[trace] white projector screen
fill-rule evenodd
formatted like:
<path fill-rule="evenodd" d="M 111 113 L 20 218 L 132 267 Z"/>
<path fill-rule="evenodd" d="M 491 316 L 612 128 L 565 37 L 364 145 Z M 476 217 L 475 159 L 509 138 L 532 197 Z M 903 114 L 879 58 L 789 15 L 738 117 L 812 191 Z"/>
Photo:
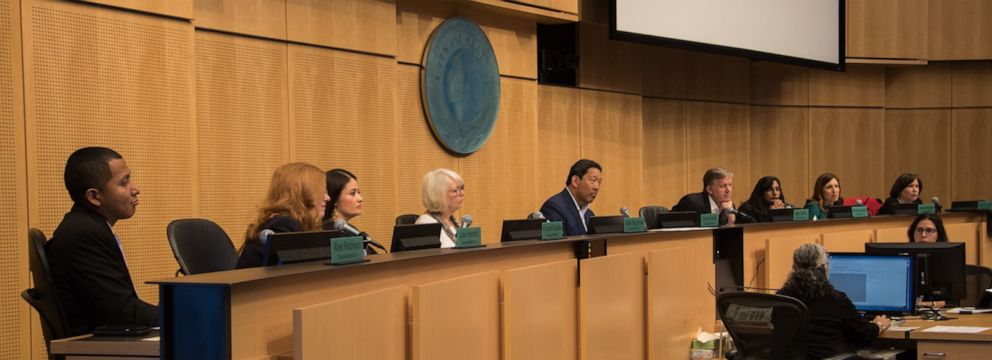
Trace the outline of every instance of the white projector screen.
<path fill-rule="evenodd" d="M 720 53 L 842 71 L 844 67 L 844 0 L 612 0 L 611 36 L 616 39 Z"/>

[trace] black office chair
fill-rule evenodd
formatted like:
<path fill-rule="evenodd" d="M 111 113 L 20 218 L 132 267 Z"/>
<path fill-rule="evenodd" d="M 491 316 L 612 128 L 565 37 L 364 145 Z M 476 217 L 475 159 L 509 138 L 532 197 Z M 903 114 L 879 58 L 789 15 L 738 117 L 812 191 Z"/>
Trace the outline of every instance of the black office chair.
<path fill-rule="evenodd" d="M 669 209 L 663 206 L 644 206 L 639 209 L 639 217 L 644 220 L 648 230 L 658 228 L 657 216 L 661 213 L 665 213 L 669 212 Z"/>
<path fill-rule="evenodd" d="M 961 300 L 960 306 L 968 306 L 972 307 L 977 306 L 982 295 L 986 289 L 992 288 L 992 270 L 986 267 L 975 265 L 966 265 L 966 286 L 967 296 Z"/>
<path fill-rule="evenodd" d="M 395 221 L 395 225 L 411 225 L 416 223 L 416 221 L 419 217 L 419 215 L 413 214 L 403 214 L 396 217 Z"/>
<path fill-rule="evenodd" d="M 718 313 L 735 344 L 736 352 L 734 359 L 791 359 L 798 360 L 806 358 L 806 353 L 809 313 L 807 307 L 799 300 L 786 296 L 760 293 L 742 292 L 730 292 L 717 295 Z"/>
<path fill-rule="evenodd" d="M 235 269 L 239 256 L 230 239 L 224 230 L 214 222 L 204 219 L 178 219 L 169 223 L 167 227 L 167 237 L 175 257 L 180 267 L 179 272 L 187 275 Z"/>
<path fill-rule="evenodd" d="M 38 312 L 46 345 L 49 351 L 49 359 L 59 358 L 51 355 L 50 348 L 51 341 L 69 336 L 68 322 L 63 312 L 58 299 L 57 293 L 47 260 L 45 249 L 46 237 L 41 231 L 35 228 L 31 228 L 28 233 L 29 251 L 29 266 L 35 288 L 25 289 L 20 296 Z"/>

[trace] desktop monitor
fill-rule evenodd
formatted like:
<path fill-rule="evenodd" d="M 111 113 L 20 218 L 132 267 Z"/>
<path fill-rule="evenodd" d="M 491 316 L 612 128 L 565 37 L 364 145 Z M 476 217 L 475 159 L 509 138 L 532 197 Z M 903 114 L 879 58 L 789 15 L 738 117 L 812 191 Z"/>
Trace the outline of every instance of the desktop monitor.
<path fill-rule="evenodd" d="M 941 243 L 865 243 L 865 252 L 874 255 L 884 255 L 889 254 L 908 255 L 915 259 L 914 268 L 914 280 L 917 295 L 927 296 L 929 300 L 958 300 L 966 297 L 965 282 L 965 243 L 939 242 Z"/>
<path fill-rule="evenodd" d="M 783 208 L 781 209 L 769 209 L 769 214 L 771 217 L 773 222 L 790 222 L 794 221 L 794 216 L 795 208 Z"/>
<path fill-rule="evenodd" d="M 263 262 L 268 266 L 315 260 L 329 260 L 331 253 L 330 238 L 348 236 L 339 230 L 326 230 L 324 231 L 313 231 L 295 232 L 275 233 L 268 235 L 265 247 L 265 254 Z"/>
<path fill-rule="evenodd" d="M 908 204 L 897 204 L 892 206 L 894 216 L 895 215 L 917 215 L 919 210 L 919 204 L 912 203 Z"/>
<path fill-rule="evenodd" d="M 659 213 L 657 216 L 657 228 L 674 228 L 697 227 L 700 225 L 700 213 L 693 211 L 676 211 L 674 212 Z"/>
<path fill-rule="evenodd" d="M 829 218 L 853 218 L 853 209 L 852 211 L 853 206 L 848 205 L 846 206 L 834 206 L 828 207 L 828 211 L 827 216 Z"/>
<path fill-rule="evenodd" d="M 843 253 L 829 253 L 828 278 L 835 289 L 844 292 L 859 311 L 888 314 L 908 314 L 913 312 L 915 303 L 913 273 L 914 263 L 913 258 L 907 255 L 874 255 Z"/>
<path fill-rule="evenodd" d="M 525 219 L 521 220 L 504 220 L 502 225 L 501 242 L 525 240 L 540 239 L 542 235 L 542 224 L 547 221 L 544 219 Z"/>
<path fill-rule="evenodd" d="M 440 248 L 441 244 L 440 239 L 443 224 L 439 223 L 432 223 L 429 224 L 396 225 L 394 229 L 391 247 L 391 252 L 436 248 Z"/>
<path fill-rule="evenodd" d="M 624 228 L 624 220 L 626 217 L 622 215 L 616 215 L 614 216 L 595 216 L 591 218 L 588 224 L 588 234 L 594 234 L 622 233 Z"/>

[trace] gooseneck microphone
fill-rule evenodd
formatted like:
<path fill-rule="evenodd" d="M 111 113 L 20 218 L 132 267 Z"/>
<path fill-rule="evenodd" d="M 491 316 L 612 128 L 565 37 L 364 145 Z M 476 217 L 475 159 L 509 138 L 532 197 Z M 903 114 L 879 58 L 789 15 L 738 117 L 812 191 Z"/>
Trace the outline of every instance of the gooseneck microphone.
<path fill-rule="evenodd" d="M 463 228 L 467 228 L 471 226 L 472 222 L 473 221 L 471 216 L 469 215 L 465 215 L 461 217 L 461 227 Z"/>
<path fill-rule="evenodd" d="M 730 208 L 726 210 L 732 214 L 738 215 L 749 219 L 753 221 L 756 221 L 756 219 L 749 215 L 734 208 Z"/>
<path fill-rule="evenodd" d="M 860 199 L 856 199 L 855 204 L 856 202 L 856 206 L 862 206 L 863 204 L 862 200 Z"/>
<path fill-rule="evenodd" d="M 345 220 L 341 219 L 334 220 L 333 229 L 341 231 L 352 236 L 363 236 L 368 243 L 376 247 L 385 251 L 386 250 L 384 246 L 372 239 L 370 235 L 360 230 L 349 224 Z"/>
<path fill-rule="evenodd" d="M 275 231 L 274 231 L 270 229 L 264 229 L 259 232 L 259 239 L 263 245 L 267 244 L 268 238 L 270 235 L 275 234 Z"/>
<path fill-rule="evenodd" d="M 531 220 L 537 219 L 540 220 L 547 220 L 543 213 L 539 211 L 532 212 L 534 213 L 529 214 L 527 218 Z"/>
<path fill-rule="evenodd" d="M 625 207 L 621 207 L 620 210 L 621 216 L 622 214 L 625 218 L 626 217 L 630 218 L 631 216 L 628 209 Z"/>
<path fill-rule="evenodd" d="M 931 198 L 931 202 L 934 204 L 935 210 L 938 213 L 940 213 L 942 208 L 940 201 L 938 197 L 935 196 Z"/>

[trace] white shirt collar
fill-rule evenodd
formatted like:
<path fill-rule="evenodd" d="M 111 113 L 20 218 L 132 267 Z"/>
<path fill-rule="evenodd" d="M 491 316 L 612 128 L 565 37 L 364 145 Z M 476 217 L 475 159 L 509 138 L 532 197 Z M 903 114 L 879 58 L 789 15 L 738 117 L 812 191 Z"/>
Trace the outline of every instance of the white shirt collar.
<path fill-rule="evenodd" d="M 578 211 L 580 216 L 579 216 L 583 226 L 586 231 L 588 231 L 587 225 L 585 221 L 585 214 L 589 208 L 589 204 L 584 205 L 586 206 L 580 207 L 577 202 L 577 201 L 569 188 L 566 187 L 565 189 L 569 194 Z"/>
<path fill-rule="evenodd" d="M 713 213 L 718 213 L 720 210 L 719 206 L 712 197 L 712 196 L 707 193 L 707 197 L 709 201 L 710 207 L 710 212 Z"/>

